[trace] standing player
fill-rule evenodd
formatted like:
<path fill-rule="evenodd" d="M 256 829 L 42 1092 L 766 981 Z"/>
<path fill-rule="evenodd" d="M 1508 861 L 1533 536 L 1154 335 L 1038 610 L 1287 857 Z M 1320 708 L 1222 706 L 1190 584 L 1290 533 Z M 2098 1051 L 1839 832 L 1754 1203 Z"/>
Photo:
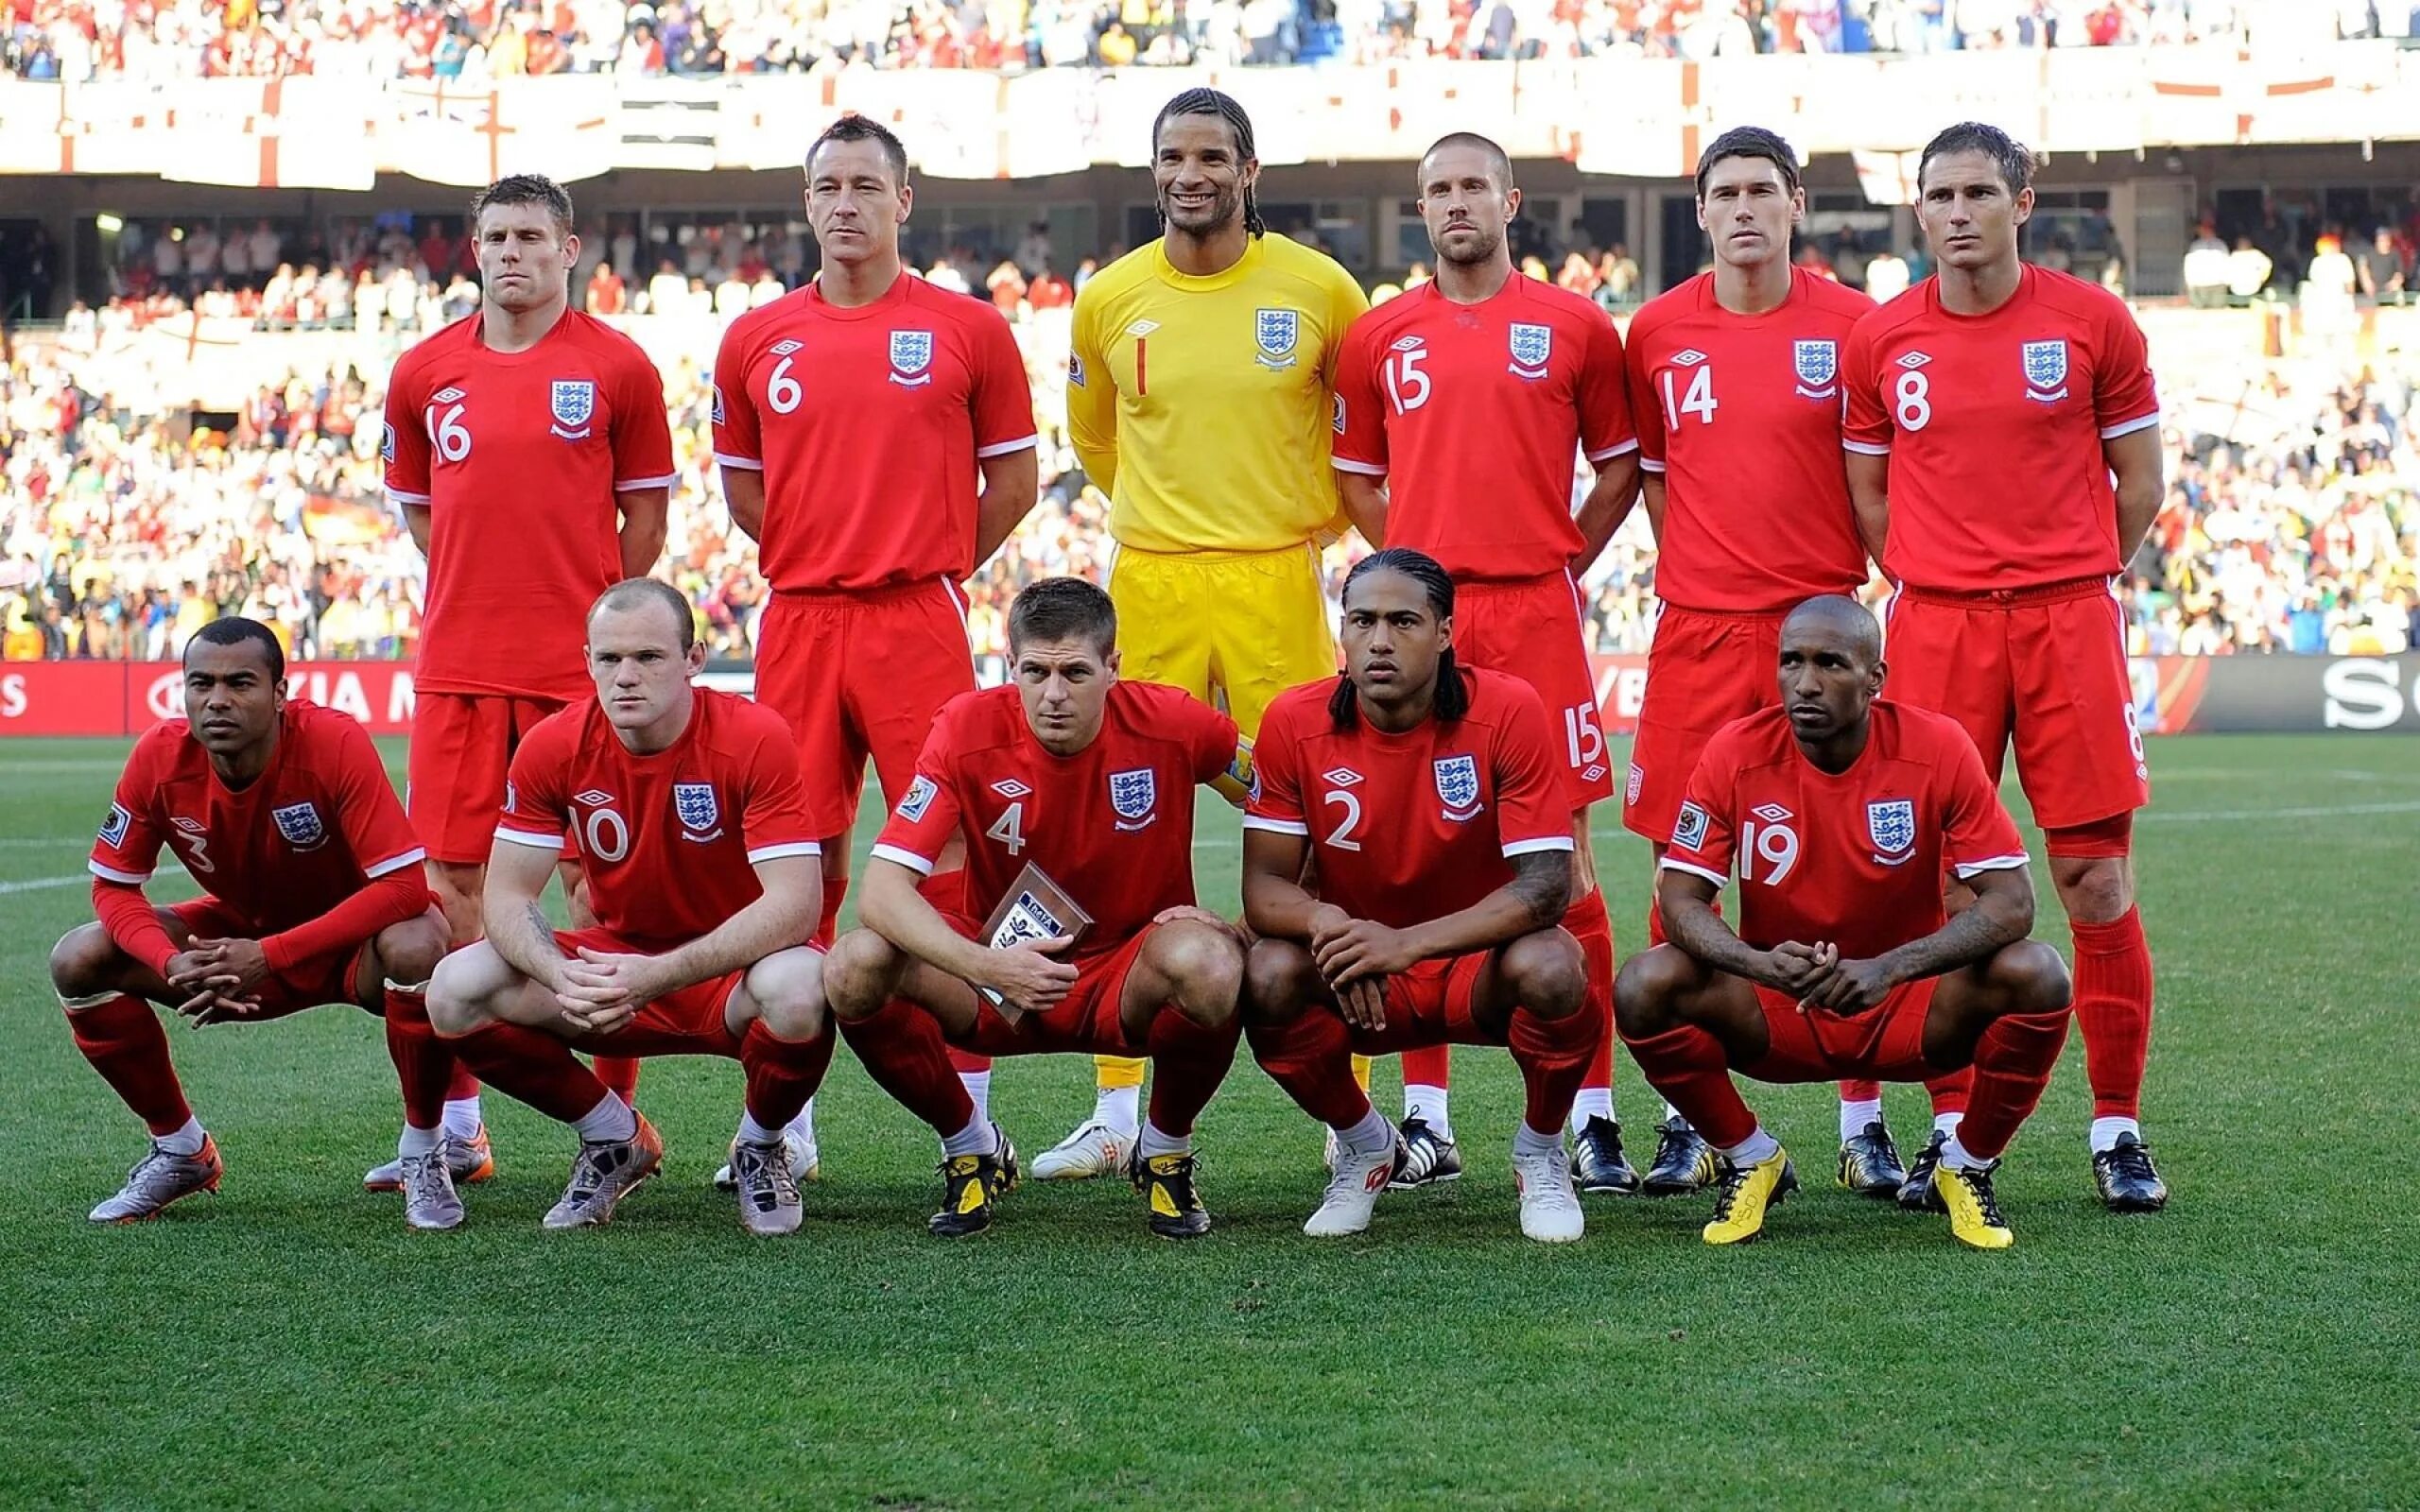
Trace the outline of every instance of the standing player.
<path fill-rule="evenodd" d="M 1855 1077 L 1918 1081 L 1972 1066 L 1973 1093 L 1967 1115 L 1945 1140 L 1935 1183 L 1959 1241 L 1981 1249 L 2007 1248 L 2014 1237 L 1997 1209 L 1991 1177 L 2003 1149 L 2039 1100 L 2066 1037 L 2070 986 L 2056 952 L 2030 938 L 2034 902 L 2025 848 L 1970 742 L 1951 719 L 1877 699 L 1885 679 L 1879 626 L 1854 599 L 1827 595 L 1804 602 L 1782 625 L 1777 661 L 1781 705 L 1734 721 L 1706 746 L 1660 864 L 1659 905 L 1670 941 L 1630 961 L 1617 993 L 1621 1033 L 1646 1074 L 1721 1151 L 1720 1191 L 1705 1242 L 1724 1246 L 1757 1237 L 1768 1208 L 1797 1186 L 1788 1154 L 1741 1102 L 1731 1072 L 1775 1083 Z M 1713 906 L 1737 866 L 1742 912 L 1736 936 Z M 1945 917 L 1941 881 L 1953 873 L 1975 896 L 1955 919 Z"/>
<path fill-rule="evenodd" d="M 574 1047 L 624 1057 L 705 1053 L 740 1060 L 746 1071 L 745 1108 L 732 1150 L 743 1226 L 757 1234 L 793 1233 L 802 1220 L 800 1196 L 781 1131 L 822 1079 L 834 1043 L 823 1016 L 820 954 L 804 945 L 819 910 L 818 846 L 804 811 L 793 740 L 779 716 L 737 696 L 691 686 L 705 661 L 689 605 L 674 588 L 637 578 L 607 590 L 585 619 L 594 697 L 539 724 L 513 757 L 510 798 L 496 831 L 486 893 L 485 939 L 447 957 L 428 990 L 435 1025 L 485 1081 L 579 1130 L 580 1145 L 565 1193 L 543 1220 L 548 1229 L 604 1225 L 621 1197 L 659 1168 L 663 1147 L 651 1125 L 571 1055 Z M 557 932 L 538 901 L 572 834 L 596 926 Z"/>
<path fill-rule="evenodd" d="M 429 851 L 429 876 L 457 948 L 479 936 L 483 873 L 513 750 L 542 718 L 589 695 L 579 628 L 587 606 L 609 585 L 648 573 L 663 549 L 674 464 L 660 375 L 630 338 L 568 305 L 568 278 L 580 251 L 569 195 L 543 176 L 509 176 L 473 200 L 473 237 L 482 287 L 481 309 L 406 351 L 390 378 L 384 415 L 385 484 L 428 563 L 408 761 L 407 808 Z M 458 1177 L 489 1165 L 474 1082 L 457 1077 L 446 1116 Z M 635 1084 L 635 1064 L 604 1068 L 626 1094 Z M 395 1173 L 383 1167 L 364 1178 L 372 1191 L 393 1185 Z M 563 878 L 576 918 L 583 909 L 567 868 Z"/>
<path fill-rule="evenodd" d="M 1357 563 L 1345 584 L 1342 625 L 1347 673 L 1290 691 L 1270 708 L 1255 755 L 1255 787 L 1246 823 L 1242 890 L 1248 925 L 1258 936 L 1248 964 L 1248 1031 L 1259 1064 L 1339 1142 L 1333 1177 L 1305 1231 L 1322 1237 L 1359 1233 L 1406 1155 L 1400 1136 L 1349 1075 L 1348 1052 L 1374 1055 L 1449 1043 L 1509 1045 L 1526 1081 L 1526 1109 L 1512 1145 L 1522 1232 L 1546 1243 L 1580 1239 L 1584 1223 L 1561 1140 L 1572 1101 L 1604 1034 L 1578 941 L 1557 925 L 1570 902 L 1573 842 L 1568 794 L 1543 705 L 1526 681 L 1495 672 L 1459 669 L 1453 645 L 1454 585 L 1443 567 L 1419 552 L 1389 547 Z"/>
<path fill-rule="evenodd" d="M 816 282 L 732 322 L 715 364 L 714 449 L 735 524 L 758 542 L 760 567 L 773 593 L 760 627 L 756 696 L 788 720 L 799 744 L 809 818 L 821 841 L 826 872 L 818 939 L 831 939 L 848 882 L 848 846 L 871 754 L 887 801 L 903 798 L 935 714 L 949 699 L 976 686 L 959 584 L 996 550 L 1038 499 L 1037 425 L 1022 356 L 1007 322 L 991 302 L 941 290 L 905 269 L 898 239 L 913 202 L 904 145 L 881 124 L 851 114 L 819 136 L 805 159 L 805 206 L 823 263 Z M 961 1063 L 972 1094 L 988 1091 L 988 1062 Z M 812 1151 L 810 1112 L 797 1133 Z"/>
<path fill-rule="evenodd" d="M 1098 271 L 1077 295 L 1067 394 L 1070 436 L 1087 475 L 1113 501 L 1108 528 L 1118 545 L 1108 587 L 1118 607 L 1126 675 L 1181 688 L 1228 712 L 1251 741 L 1265 709 L 1286 687 L 1333 674 L 1337 661 L 1320 574 L 1319 537 L 1343 526 L 1330 459 L 1336 366 L 1349 325 L 1369 307 L 1359 286 L 1332 258 L 1265 228 L 1253 194 L 1259 169 L 1250 118 L 1233 97 L 1199 87 L 1170 99 L 1153 123 L 1152 176 L 1165 234 Z M 1103 1057 L 1096 1115 L 1035 1162 L 1037 1177 L 1083 1177 L 1121 1168 L 1137 1132 L 1141 1062 Z"/>
<path fill-rule="evenodd" d="M 79 1050 L 150 1131 L 151 1147 L 118 1193 L 91 1211 L 93 1222 L 124 1223 L 154 1218 L 172 1201 L 220 1183 L 220 1154 L 187 1104 L 149 999 L 201 1024 L 267 1021 L 323 1003 L 351 1003 L 383 1015 L 406 1108 L 399 1154 L 407 1221 L 421 1228 L 458 1223 L 441 1120 L 452 1058 L 398 1025 L 427 1022 L 422 992 L 446 948 L 445 927 L 419 870 L 424 855 L 368 735 L 351 717 L 285 696 L 285 655 L 270 629 L 252 619 L 224 618 L 202 627 L 183 649 L 185 717 L 157 724 L 131 752 L 90 860 L 96 921 L 71 932 L 54 946 L 49 970 Z M 144 893 L 164 844 L 205 891 L 204 897 L 156 908 Z"/>
<path fill-rule="evenodd" d="M 2137 910 L 2131 856 L 2132 812 L 2149 802 L 2149 781 L 2112 581 L 2142 541 L 2163 497 L 2158 404 L 2143 335 L 2123 302 L 2098 285 L 2020 260 L 2019 232 L 2032 207 L 2031 153 L 1996 128 L 1967 122 L 1937 134 L 1920 157 L 1920 214 L 1940 271 L 1859 321 L 1843 360 L 1849 474 L 1861 532 L 1897 587 L 1888 626 L 1900 697 L 1961 722 L 1996 776 L 2012 743 L 2074 937 L 2075 1004 L 2095 1106 L 2090 1136 L 2096 1189 L 2111 1211 L 2155 1211 L 2168 1197 L 2137 1123 L 2152 1007 L 2152 964 Z M 1901 1202 L 1923 1202 L 1920 1159 Z"/>
<path fill-rule="evenodd" d="M 1442 562 L 1457 585 L 1454 644 L 1458 661 L 1519 676 L 1536 689 L 1558 730 L 1572 799 L 1574 894 L 1562 924 L 1582 945 L 1595 1017 L 1608 1037 L 1572 1109 L 1574 1176 L 1583 1192 L 1636 1193 L 1640 1180 L 1623 1155 L 1612 1100 L 1611 1005 L 1615 953 L 1610 919 L 1595 876 L 1587 808 L 1615 791 L 1580 611 L 1577 579 L 1600 552 L 1636 499 L 1638 478 L 1620 335 L 1594 302 L 1547 283 L 1515 275 L 1506 231 L 1522 201 L 1507 154 L 1487 137 L 1458 132 L 1440 139 L 1420 161 L 1418 206 L 1439 261 L 1435 279 L 1360 318 L 1350 332 L 1338 374 L 1340 430 L 1333 452 L 1347 513 L 1373 545 L 1411 547 Z M 1404 1187 L 1456 1178 L 1462 1166 L 1448 1115 L 1449 1050 L 1443 1044 L 1404 1053 Z M 1574 455 L 1597 469 L 1594 484 L 1573 517 Z"/>
<path fill-rule="evenodd" d="M 1660 605 L 1624 802 L 1624 823 L 1663 853 L 1685 789 L 1708 739 L 1731 721 L 1773 705 L 1779 626 L 1788 609 L 1812 595 L 1854 593 L 1867 575 L 1841 456 L 1840 352 L 1858 318 L 1875 308 L 1863 295 L 1790 264 L 1791 234 L 1806 212 L 1795 151 L 1774 132 L 1746 126 L 1724 132 L 1704 150 L 1696 172 L 1698 223 L 1709 232 L 1714 267 L 1644 305 L 1628 329 L 1629 387 L 1641 428 L 1645 500 L 1659 541 L 1655 584 Z M 1893 1197 L 1907 1176 L 1881 1113 L 1878 1086 L 1843 1087 L 1837 1180 L 1873 1196 Z M 1697 1189 L 1714 1175 L 1713 1156 L 1677 1113 L 1664 1124 L 1645 1190 L 1659 1196 Z M 1661 941 L 1660 915 L 1651 908 L 1651 940 Z"/>
<path fill-rule="evenodd" d="M 1155 1234 L 1195 1238 L 1211 1227 L 1194 1183 L 1193 1124 L 1226 1074 L 1235 1051 L 1245 950 L 1229 924 L 1194 905 L 1192 788 L 1222 778 L 1236 761 L 1235 723 L 1178 690 L 1118 679 L 1117 618 L 1107 593 L 1088 581 L 1062 577 L 1036 582 L 1015 597 L 1007 623 L 1014 683 L 953 699 L 925 745 L 916 780 L 876 843 L 862 908 L 867 924 L 834 946 L 826 975 L 832 1006 L 859 1044 L 875 1036 L 945 1040 L 993 1056 L 1074 1051 L 1149 1056 L 1159 1072 L 1131 1168 Z M 1013 1154 L 968 1103 L 936 1126 L 948 1135 L 948 1194 L 931 1229 L 953 1238 L 989 1227 L 993 1194 L 1013 1177 Z M 995 949 L 979 942 L 980 925 L 1030 865 L 1039 868 L 1094 919 L 1063 960 L 1064 939 Z M 968 847 L 962 912 L 939 912 L 918 889 L 956 837 Z"/>

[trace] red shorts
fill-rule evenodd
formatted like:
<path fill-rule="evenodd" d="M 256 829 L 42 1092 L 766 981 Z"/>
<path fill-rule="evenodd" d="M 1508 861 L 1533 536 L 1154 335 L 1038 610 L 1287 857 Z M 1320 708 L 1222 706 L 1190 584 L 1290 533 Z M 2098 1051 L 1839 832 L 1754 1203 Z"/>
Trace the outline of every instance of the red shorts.
<path fill-rule="evenodd" d="M 447 864 L 480 865 L 488 861 L 504 801 L 510 763 L 520 743 L 539 722 L 566 706 L 552 700 L 422 692 L 416 696 L 407 759 L 406 811 L 430 859 Z"/>
<path fill-rule="evenodd" d="M 1383 993 L 1387 1026 L 1375 1032 L 1347 1025 L 1353 1052 L 1369 1057 L 1447 1044 L 1504 1045 L 1504 1037 L 1485 1032 L 1473 1019 L 1477 981 L 1495 952 L 1485 951 L 1421 961 L 1408 971 L 1389 977 Z"/>
<path fill-rule="evenodd" d="M 1153 929 L 1149 926 L 1112 951 L 1078 960 L 1079 978 L 1067 995 L 1046 1012 L 1023 1014 L 1013 1024 L 978 992 L 977 1022 L 968 1034 L 945 1037 L 954 1049 L 993 1057 L 1064 1052 L 1142 1057 L 1149 1050 L 1126 1040 L 1119 1013 L 1126 980 Z M 979 921 L 943 911 L 953 926 L 969 939 L 979 936 Z"/>
<path fill-rule="evenodd" d="M 1575 809 L 1610 798 L 1614 792 L 1611 764 L 1576 591 L 1567 573 L 1522 580 L 1457 583 L 1454 646 L 1459 662 L 1520 677 L 1539 695 L 1559 735 Z"/>
<path fill-rule="evenodd" d="M 330 954 L 301 961 L 282 971 L 273 970 L 257 991 L 262 1009 L 251 1021 L 277 1018 L 323 1005 L 347 1004 L 365 1007 L 378 1001 L 383 984 L 370 983 L 366 991 L 356 979 L 363 953 L 358 950 Z M 176 942 L 182 947 L 188 938 L 260 938 L 265 932 L 224 902 L 206 895 L 165 906 L 187 935 Z"/>
<path fill-rule="evenodd" d="M 1624 826 L 1656 844 L 1668 844 L 1689 780 L 1708 742 L 1727 724 L 1778 703 L 1778 648 L 1782 613 L 1725 613 L 1696 610 L 1667 603 L 1660 608 L 1650 654 L 1648 677 L 1624 794 Z"/>
<path fill-rule="evenodd" d="M 1767 1055 L 1754 1065 L 1737 1068 L 1742 1074 L 1771 1083 L 1825 1082 L 1844 1078 L 1887 1081 L 1923 1081 L 1939 1076 L 1943 1072 L 1926 1061 L 1923 1052 L 1924 1032 L 1938 978 L 1927 978 L 1895 987 L 1876 1007 L 1852 1017 L 1810 1010 L 1803 1013 L 1792 996 L 1762 986 L 1754 988 L 1767 1022 L 1771 1042 Z"/>
<path fill-rule="evenodd" d="M 2148 765 L 2137 725 L 2124 641 L 2122 611 L 2104 580 L 2094 578 L 1996 594 L 1952 594 L 1908 588 L 1893 597 L 1886 620 L 1887 696 L 1946 714 L 1965 728 L 1996 782 L 2013 742 L 2021 782 L 2038 825 L 2048 830 L 2082 826 L 2145 806 L 2150 799 Z"/>
<path fill-rule="evenodd" d="M 977 687 L 966 632 L 964 603 L 954 583 L 933 580 L 860 593 L 774 593 L 758 630 L 755 697 L 786 718 L 799 744 L 809 826 L 818 835 L 846 834 L 855 826 L 868 756 L 872 755 L 886 797 L 895 801 L 912 782 L 914 766 L 942 704 Z"/>
<path fill-rule="evenodd" d="M 726 1027 L 725 1010 L 729 998 L 743 981 L 745 971 L 735 971 L 702 981 L 648 1003 L 624 1027 L 607 1034 L 574 1036 L 567 1042 L 592 1054 L 634 1057 L 680 1055 L 710 1055 L 737 1059 L 742 1041 Z M 583 946 L 606 953 L 639 953 L 637 948 L 606 929 L 554 932 L 558 947 L 568 954 Z"/>

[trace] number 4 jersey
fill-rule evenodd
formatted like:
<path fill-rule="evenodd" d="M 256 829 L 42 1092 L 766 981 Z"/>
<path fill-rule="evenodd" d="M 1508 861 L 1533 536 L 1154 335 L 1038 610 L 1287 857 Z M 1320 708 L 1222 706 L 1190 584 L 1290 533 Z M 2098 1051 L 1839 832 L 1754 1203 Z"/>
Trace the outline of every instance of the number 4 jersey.
<path fill-rule="evenodd" d="M 1944 924 L 1943 880 L 2027 866 L 2024 846 L 1963 729 L 1945 716 L 1886 701 L 1872 704 L 1867 747 L 1847 770 L 1834 776 L 1816 767 L 1800 750 L 1785 710 L 1770 709 L 1729 724 L 1709 744 L 1691 780 L 1661 867 L 1725 885 L 1736 868 L 1741 880 L 1739 937 L 1759 950 L 1787 941 L 1837 944 L 1844 958 L 1867 959 L 1930 934 Z"/>

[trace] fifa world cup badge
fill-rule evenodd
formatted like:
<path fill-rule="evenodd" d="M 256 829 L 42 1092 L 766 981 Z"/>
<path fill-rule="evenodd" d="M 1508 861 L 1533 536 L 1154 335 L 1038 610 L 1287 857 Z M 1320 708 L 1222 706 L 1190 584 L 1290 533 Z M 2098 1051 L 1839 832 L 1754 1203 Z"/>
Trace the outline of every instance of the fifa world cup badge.
<path fill-rule="evenodd" d="M 1010 949 L 1027 941 L 1061 938 L 1079 943 L 1095 920 L 1035 864 L 1026 864 L 985 922 L 982 938 L 991 949 Z M 1012 1026 L 1023 1015 L 1024 1011 L 989 988 L 977 988 Z"/>

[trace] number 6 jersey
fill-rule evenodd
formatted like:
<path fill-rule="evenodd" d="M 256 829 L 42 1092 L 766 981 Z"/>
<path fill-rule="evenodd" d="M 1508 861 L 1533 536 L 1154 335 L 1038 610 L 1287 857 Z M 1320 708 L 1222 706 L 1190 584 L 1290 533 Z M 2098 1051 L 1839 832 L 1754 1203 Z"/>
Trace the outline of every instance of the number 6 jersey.
<path fill-rule="evenodd" d="M 2027 866 L 2025 847 L 1962 728 L 1944 715 L 1878 700 L 1871 706 L 1867 747 L 1846 771 L 1834 776 L 1816 767 L 1799 748 L 1785 710 L 1770 709 L 1728 724 L 1709 744 L 1688 785 L 1662 867 L 1726 884 L 1736 865 L 1741 880 L 1739 938 L 1760 950 L 1787 941 L 1836 943 L 1844 958 L 1870 959 L 1943 927 L 1943 878 Z"/>

